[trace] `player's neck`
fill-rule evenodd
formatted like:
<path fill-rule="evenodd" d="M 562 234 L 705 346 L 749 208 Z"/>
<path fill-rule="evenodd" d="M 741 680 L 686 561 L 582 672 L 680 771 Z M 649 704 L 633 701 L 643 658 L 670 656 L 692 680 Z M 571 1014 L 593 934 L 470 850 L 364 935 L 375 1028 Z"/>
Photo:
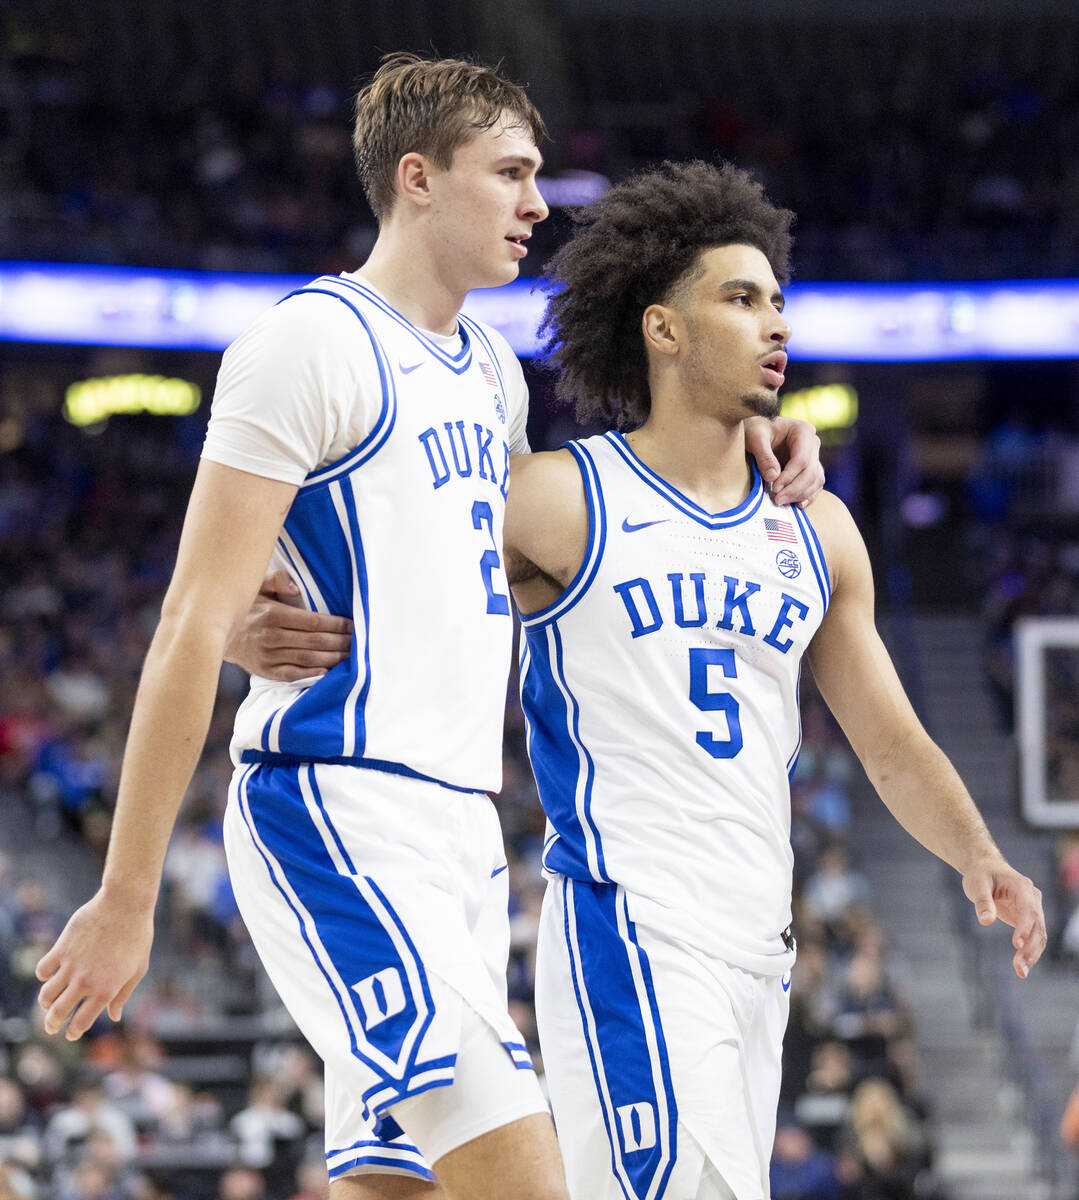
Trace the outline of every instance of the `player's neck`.
<path fill-rule="evenodd" d="M 742 423 L 727 426 L 715 418 L 699 418 L 689 423 L 679 415 L 655 411 L 640 428 L 627 435 L 627 442 L 638 458 L 665 480 L 707 511 L 717 513 L 736 508 L 747 496 L 751 485 L 752 473 L 747 463 Z"/>
<path fill-rule="evenodd" d="M 452 285 L 442 278 L 422 246 L 397 236 L 392 229 L 383 229 L 370 255 L 359 272 L 395 309 L 416 326 L 433 333 L 452 334 L 457 328 L 456 316 L 464 300 L 465 290 Z"/>

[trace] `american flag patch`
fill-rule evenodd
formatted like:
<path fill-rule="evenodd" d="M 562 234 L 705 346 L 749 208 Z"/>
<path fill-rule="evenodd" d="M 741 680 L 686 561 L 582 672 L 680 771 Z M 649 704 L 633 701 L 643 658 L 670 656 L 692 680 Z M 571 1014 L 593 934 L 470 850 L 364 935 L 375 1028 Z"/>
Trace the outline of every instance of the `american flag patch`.
<path fill-rule="evenodd" d="M 765 517 L 764 522 L 768 540 L 779 542 L 797 543 L 797 537 L 793 525 L 789 522 L 773 518 Z"/>
<path fill-rule="evenodd" d="M 491 365 L 481 361 L 480 364 L 481 371 L 486 381 L 493 387 L 498 387 L 498 379 Z"/>

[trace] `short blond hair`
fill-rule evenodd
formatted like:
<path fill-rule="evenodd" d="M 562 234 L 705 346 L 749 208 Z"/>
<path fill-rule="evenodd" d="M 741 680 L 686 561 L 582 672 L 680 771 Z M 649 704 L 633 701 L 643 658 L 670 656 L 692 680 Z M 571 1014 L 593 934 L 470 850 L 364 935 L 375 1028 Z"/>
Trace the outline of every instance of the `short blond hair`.
<path fill-rule="evenodd" d="M 450 167 L 455 151 L 485 129 L 491 128 L 503 117 L 529 131 L 537 145 L 548 135 L 542 117 L 522 89 L 491 68 L 459 59 L 430 60 L 404 52 L 386 55 L 376 73 L 356 96 L 353 147 L 357 173 L 375 217 L 380 223 L 389 215 L 396 197 L 396 171 L 401 158 L 410 151 L 427 155 L 442 169 Z"/>

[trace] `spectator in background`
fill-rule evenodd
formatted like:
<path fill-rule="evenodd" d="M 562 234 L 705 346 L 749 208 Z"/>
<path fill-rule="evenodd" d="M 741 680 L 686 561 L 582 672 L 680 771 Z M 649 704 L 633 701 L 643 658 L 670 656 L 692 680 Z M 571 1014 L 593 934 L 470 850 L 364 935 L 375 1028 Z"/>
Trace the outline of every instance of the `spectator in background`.
<path fill-rule="evenodd" d="M 914 1116 L 902 1102 L 891 1084 L 879 1078 L 869 1078 L 860 1083 L 853 1093 L 847 1120 L 840 1139 L 842 1150 L 851 1160 L 857 1180 L 858 1200 L 928 1200 L 932 1193 L 926 1173 L 930 1165 L 930 1153 L 926 1137 Z"/>
<path fill-rule="evenodd" d="M 844 1200 L 848 1193 L 839 1176 L 835 1157 L 817 1146 L 806 1130 L 790 1117 L 781 1117 L 778 1122 L 770 1169 L 772 1200 Z"/>
<path fill-rule="evenodd" d="M 849 852 L 843 843 L 835 840 L 820 853 L 815 871 L 806 883 L 803 897 L 805 906 L 809 913 L 824 923 L 834 938 L 838 924 L 851 906 L 866 902 L 870 895 L 870 886 L 864 875 L 851 866 Z"/>
<path fill-rule="evenodd" d="M 856 1081 L 853 1059 L 849 1048 L 840 1041 L 827 1041 L 818 1045 L 813 1051 L 804 1091 L 795 1102 L 794 1115 L 798 1122 L 811 1133 L 815 1142 L 825 1149 L 834 1150 L 838 1144 L 839 1135 L 847 1118 Z"/>
<path fill-rule="evenodd" d="M 303 1119 L 285 1106 L 281 1087 L 275 1079 L 256 1078 L 249 1089 L 247 1105 L 233 1117 L 228 1126 L 229 1132 L 236 1141 L 240 1160 L 245 1166 L 259 1170 L 273 1195 L 281 1195 L 292 1182 L 302 1151 L 302 1139 L 309 1129 Z"/>
<path fill-rule="evenodd" d="M 225 1170 L 218 1180 L 215 1200 L 266 1200 L 267 1194 L 266 1181 L 260 1172 L 248 1166 L 237 1166 Z"/>
<path fill-rule="evenodd" d="M 297 1168 L 296 1175 L 297 1189 L 290 1200 L 329 1200 L 329 1182 L 325 1162 L 322 1156 L 303 1159 Z"/>
<path fill-rule="evenodd" d="M 100 1083 L 95 1080 L 85 1080 L 76 1086 L 70 1103 L 58 1109 L 49 1119 L 44 1132 L 43 1147 L 46 1160 L 53 1164 L 72 1161 L 76 1152 L 95 1133 L 102 1133 L 110 1138 L 120 1162 L 125 1163 L 133 1159 L 136 1149 L 136 1132 L 133 1122 L 121 1109 L 108 1101 Z"/>
<path fill-rule="evenodd" d="M 35 1172 L 41 1164 L 41 1122 L 29 1109 L 22 1087 L 13 1079 L 0 1077 L 0 1162 L 14 1165 L 23 1173 Z"/>
<path fill-rule="evenodd" d="M 848 1044 L 863 1070 L 881 1070 L 887 1058 L 887 1047 L 890 1040 L 903 1035 L 909 1027 L 909 1017 L 905 1006 L 883 973 L 879 957 L 863 950 L 852 957 L 845 972 L 843 985 L 838 995 L 832 1027 L 835 1036 Z"/>

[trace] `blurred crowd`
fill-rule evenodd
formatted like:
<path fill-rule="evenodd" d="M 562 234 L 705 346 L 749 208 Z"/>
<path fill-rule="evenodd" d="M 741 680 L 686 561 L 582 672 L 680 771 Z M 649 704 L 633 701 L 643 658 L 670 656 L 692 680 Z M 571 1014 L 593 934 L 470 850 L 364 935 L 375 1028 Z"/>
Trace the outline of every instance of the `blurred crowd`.
<path fill-rule="evenodd" d="M 79 1046 L 42 1037 L 33 969 L 76 901 L 61 869 L 23 874 L 17 861 L 0 863 L 0 1197 L 52 1200 L 150 1200 L 167 1195 L 198 1200 L 276 1200 L 324 1193 L 318 1072 L 258 972 L 229 887 L 221 839 L 221 819 L 231 767 L 226 751 L 232 716 L 247 681 L 238 669 L 225 667 L 208 744 L 167 856 L 154 969 L 128 1006 L 120 1029 L 102 1021 Z M 197 419 L 117 418 L 93 439 L 47 414 L 29 418 L 22 447 L 0 460 L 0 678 L 0 789 L 8 821 L 33 829 L 33 844 L 100 860 L 108 834 L 125 730 L 139 670 L 167 580 L 202 432 Z M 856 787 L 852 756 L 816 694 L 805 689 L 804 744 L 792 795 L 799 945 L 774 1172 L 775 1200 L 933 1197 L 930 1143 L 900 978 L 873 910 L 872 885 L 853 860 L 852 800 Z M 538 866 L 544 826 L 525 750 L 523 718 L 510 688 L 500 809 L 510 862 L 512 934 L 510 993 L 515 1016 L 540 1065 L 532 1004 L 535 939 L 543 885 Z M 237 1037 L 228 1056 L 204 1054 L 196 1071 L 182 1049 L 192 1036 L 246 1017 L 264 1017 L 277 1035 Z"/>
<path fill-rule="evenodd" d="M 511 49 L 506 69 L 530 81 L 552 128 L 547 175 L 568 184 L 614 179 L 659 158 L 728 157 L 761 175 L 772 197 L 798 212 L 798 274 L 819 279 L 921 279 L 1072 275 L 1079 263 L 1079 175 L 1070 149 L 1079 133 L 1079 95 L 1072 66 L 1079 51 L 1079 20 L 1029 16 L 1021 22 L 899 19 L 886 27 L 871 22 L 810 19 L 773 28 L 761 17 L 597 14 L 558 3 L 546 6 L 529 56 Z M 31 0 L 0 9 L 0 257 L 311 273 L 355 267 L 374 240 L 373 220 L 353 175 L 348 126 L 351 94 L 382 48 L 457 53 L 490 44 L 476 5 L 463 0 L 417 0 L 407 16 L 341 0 L 297 9 L 238 0 L 221 5 L 221 25 L 212 28 L 199 9 L 166 0 L 149 7 L 113 0 L 88 9 L 72 0 Z M 537 272 L 560 231 L 557 219 L 539 228 L 526 269 Z M 498 57 L 520 41 L 509 29 Z"/>

